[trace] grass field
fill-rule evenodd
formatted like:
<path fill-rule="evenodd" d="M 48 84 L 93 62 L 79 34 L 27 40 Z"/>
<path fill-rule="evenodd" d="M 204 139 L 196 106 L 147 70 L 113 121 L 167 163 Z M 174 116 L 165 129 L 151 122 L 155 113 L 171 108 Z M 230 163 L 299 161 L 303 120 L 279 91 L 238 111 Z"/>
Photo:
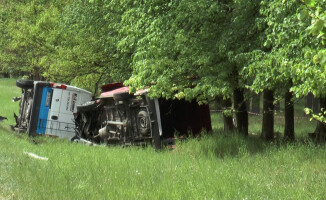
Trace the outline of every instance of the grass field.
<path fill-rule="evenodd" d="M 169 150 L 155 151 L 152 147 L 142 148 L 133 147 L 129 148 L 97 146 L 92 147 L 69 143 L 68 141 L 42 137 L 36 138 L 29 138 L 25 135 L 13 134 L 7 126 L 14 123 L 12 113 L 18 109 L 18 104 L 10 102 L 13 96 L 19 95 L 20 91 L 15 86 L 15 80 L 0 79 L 0 114 L 11 118 L 0 124 L 0 199 L 249 199 L 325 199 L 326 193 L 326 147 L 322 145 L 317 145 L 305 138 L 306 133 L 313 130 L 314 124 L 309 123 L 307 119 L 296 121 L 299 140 L 290 144 L 280 142 L 270 143 L 262 142 L 259 137 L 254 134 L 247 138 L 243 138 L 233 134 L 224 134 L 221 130 L 220 115 L 216 114 L 212 115 L 214 131 L 211 136 L 205 136 L 199 139 L 193 138 L 177 145 L 175 150 Z M 260 126 L 258 117 L 250 117 L 250 133 L 260 133 Z M 23 152 L 31 152 L 43 157 L 48 157 L 47 161 L 35 159 L 28 156 Z M 276 120 L 275 130 L 279 126 L 282 132 L 282 125 L 281 120 Z"/>

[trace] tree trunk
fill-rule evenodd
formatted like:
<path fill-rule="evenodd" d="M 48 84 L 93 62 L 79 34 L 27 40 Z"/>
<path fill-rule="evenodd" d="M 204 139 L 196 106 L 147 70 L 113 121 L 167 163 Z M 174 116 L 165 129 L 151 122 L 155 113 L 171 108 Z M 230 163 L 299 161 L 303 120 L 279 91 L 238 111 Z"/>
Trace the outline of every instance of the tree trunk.
<path fill-rule="evenodd" d="M 312 93 L 308 93 L 308 94 L 305 98 L 305 107 L 311 109 L 312 109 L 313 105 L 313 94 Z"/>
<path fill-rule="evenodd" d="M 234 106 L 236 114 L 236 120 L 237 128 L 238 132 L 246 136 L 248 135 L 248 112 L 246 106 L 246 102 L 244 98 L 244 89 L 240 89 L 238 88 L 234 90 Z"/>
<path fill-rule="evenodd" d="M 234 130 L 233 119 L 232 115 L 227 115 L 223 112 L 224 131 L 227 132 L 233 131 Z M 232 105 L 232 103 L 231 98 L 225 99 L 222 98 L 221 102 L 222 106 L 223 111 L 224 110 L 231 109 Z"/>
<path fill-rule="evenodd" d="M 246 107 L 248 112 L 251 112 L 251 108 L 250 103 L 251 103 L 250 98 L 246 100 Z"/>
<path fill-rule="evenodd" d="M 40 68 L 38 67 L 34 67 L 33 70 L 33 78 L 31 79 L 36 80 L 41 80 L 40 77 Z"/>
<path fill-rule="evenodd" d="M 216 96 L 215 99 L 214 104 L 215 102 L 214 108 L 215 106 L 215 110 L 222 110 L 223 108 L 223 96 Z"/>
<path fill-rule="evenodd" d="M 315 136 L 318 141 L 325 141 L 326 139 L 326 124 L 322 122 L 319 122 L 318 120 L 317 126 L 314 133 L 315 133 Z M 320 97 L 319 100 L 320 104 L 320 108 L 324 110 L 326 109 L 326 97 Z M 326 116 L 325 114 L 324 114 L 323 115 L 325 118 Z"/>
<path fill-rule="evenodd" d="M 266 89 L 265 89 L 263 93 L 263 114 L 262 133 L 262 137 L 266 140 L 272 140 L 274 137 L 274 107 L 273 103 L 274 99 L 274 93 L 272 90 Z"/>
<path fill-rule="evenodd" d="M 98 95 L 99 84 L 104 74 L 105 73 L 102 73 L 96 82 L 94 86 L 94 92 L 93 96 L 95 99 Z"/>
<path fill-rule="evenodd" d="M 280 101 L 276 101 L 276 103 L 274 107 L 274 109 L 276 112 L 280 112 L 281 108 Z"/>
<path fill-rule="evenodd" d="M 260 95 L 261 97 L 260 93 L 256 94 L 257 93 L 253 93 L 252 102 L 252 112 L 255 113 L 259 114 L 260 112 Z"/>
<path fill-rule="evenodd" d="M 284 105 L 285 113 L 285 119 L 284 136 L 285 140 L 294 140 L 295 136 L 294 135 L 294 104 L 292 99 L 293 97 L 293 93 L 289 91 L 288 90 L 285 94 L 285 101 Z"/>
<path fill-rule="evenodd" d="M 318 114 L 319 110 L 319 99 L 315 97 L 313 99 L 313 112 L 314 114 Z"/>
<path fill-rule="evenodd" d="M 247 89 L 246 88 L 245 93 L 249 93 L 249 95 L 247 96 L 249 96 L 247 100 L 246 98 L 246 104 L 247 112 L 251 112 L 251 100 L 250 102 L 251 98 L 250 97 L 251 91 Z"/>

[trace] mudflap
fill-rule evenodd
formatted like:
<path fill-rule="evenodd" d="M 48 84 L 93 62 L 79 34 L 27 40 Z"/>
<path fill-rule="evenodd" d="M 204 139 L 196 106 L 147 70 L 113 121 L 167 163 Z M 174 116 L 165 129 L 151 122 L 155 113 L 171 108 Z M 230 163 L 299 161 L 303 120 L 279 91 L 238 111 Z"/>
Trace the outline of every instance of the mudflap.
<path fill-rule="evenodd" d="M 15 113 L 14 111 L 14 116 L 16 124 L 15 127 L 19 126 L 18 125 L 18 117 Z"/>
<path fill-rule="evenodd" d="M 14 113 L 16 112 L 13 113 L 15 120 L 16 124 L 14 125 L 9 125 L 12 131 L 15 131 L 15 128 L 19 127 L 18 126 L 18 116 Z"/>
<path fill-rule="evenodd" d="M 151 100 L 147 95 L 146 98 L 146 99 L 148 103 L 150 110 L 152 113 L 151 119 L 152 121 L 152 134 L 154 145 L 156 149 L 160 149 L 161 147 L 161 137 L 162 131 L 160 126 L 161 126 L 160 116 L 158 104 L 156 103 L 158 105 L 155 105 L 155 100 Z"/>
<path fill-rule="evenodd" d="M 14 116 L 16 123 L 15 125 L 9 125 L 11 130 L 18 133 L 25 133 L 27 132 L 27 128 L 21 127 L 19 125 L 19 118 L 15 113 L 14 111 Z"/>

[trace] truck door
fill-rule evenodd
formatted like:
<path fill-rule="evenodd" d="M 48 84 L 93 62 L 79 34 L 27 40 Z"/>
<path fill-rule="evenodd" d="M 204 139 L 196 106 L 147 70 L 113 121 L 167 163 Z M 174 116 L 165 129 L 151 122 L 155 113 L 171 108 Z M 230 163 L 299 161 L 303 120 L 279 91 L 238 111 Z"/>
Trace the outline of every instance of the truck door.
<path fill-rule="evenodd" d="M 62 89 L 53 88 L 53 92 L 52 99 L 51 107 L 48 116 L 48 118 L 46 134 L 51 135 L 56 135 L 58 134 L 59 118 L 60 109 L 60 105 L 62 101 L 61 96 L 62 98 Z"/>
<path fill-rule="evenodd" d="M 74 136 L 75 132 L 74 127 L 75 129 L 75 125 L 73 120 L 74 116 L 73 117 L 74 105 L 75 99 L 74 98 L 76 94 L 72 91 L 55 88 L 54 88 L 51 108 L 49 114 L 48 127 L 46 134 L 51 135 L 57 136 L 61 138 L 70 138 Z"/>
<path fill-rule="evenodd" d="M 61 132 L 60 138 L 61 137 L 65 137 L 70 138 L 74 136 L 75 134 L 75 125 L 73 120 L 74 118 L 74 114 L 73 116 L 75 104 L 77 96 L 76 92 L 69 90 L 63 90 L 62 93 L 62 102 L 60 106 L 60 111 L 59 124 L 60 122 L 59 128 Z"/>

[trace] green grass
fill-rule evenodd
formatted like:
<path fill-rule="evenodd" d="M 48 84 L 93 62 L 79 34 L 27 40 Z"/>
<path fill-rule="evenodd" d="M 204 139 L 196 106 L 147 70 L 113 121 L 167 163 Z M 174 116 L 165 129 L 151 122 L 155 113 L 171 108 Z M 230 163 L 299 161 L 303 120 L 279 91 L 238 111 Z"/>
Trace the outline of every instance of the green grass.
<path fill-rule="evenodd" d="M 21 91 L 15 84 L 16 80 L 12 79 L 8 79 L 0 78 L 0 116 L 5 116 L 9 119 L 7 120 L 6 120 L 2 123 L 3 127 L 9 127 L 5 125 L 14 124 L 15 122 L 13 115 L 13 112 L 16 112 L 17 115 L 19 111 L 18 109 L 19 107 L 19 102 L 12 102 L 12 98 L 16 96 L 21 96 Z"/>
<path fill-rule="evenodd" d="M 259 137 L 242 138 L 234 134 L 225 134 L 221 131 L 220 122 L 216 122 L 220 116 L 213 114 L 214 135 L 190 139 L 176 145 L 176 149 L 157 151 L 150 147 L 144 148 L 133 147 L 129 148 L 97 146 L 90 147 L 77 144 L 72 144 L 67 141 L 43 137 L 31 138 L 10 132 L 8 126 L 14 120 L 0 124 L 0 199 L 324 199 L 326 195 L 326 150 L 324 145 L 316 145 L 305 139 L 290 144 L 284 143 L 266 143 L 261 141 Z M 9 102 L 11 98 L 21 91 L 14 87 L 9 90 L 5 85 L 14 85 L 14 81 L 0 79 L 0 97 L 2 105 L 7 105 L 0 107 L 0 115 L 5 114 L 11 117 L 11 112 L 18 108 L 16 103 Z M 39 160 L 28 157 L 24 152 L 31 152 L 49 159 L 48 161 Z"/>
<path fill-rule="evenodd" d="M 299 139 L 303 139 L 307 137 L 309 132 L 310 133 L 314 132 L 314 131 L 316 127 L 316 121 L 310 121 L 309 117 L 300 116 L 295 118 L 295 136 Z M 252 135 L 260 135 L 262 128 L 262 116 L 249 115 L 249 134 Z M 283 136 L 284 128 L 284 118 L 281 113 L 275 116 L 274 121 L 274 131 L 279 133 L 281 137 Z M 220 113 L 212 113 L 211 118 L 212 122 L 212 126 L 214 130 L 223 130 L 223 121 L 222 114 Z"/>

